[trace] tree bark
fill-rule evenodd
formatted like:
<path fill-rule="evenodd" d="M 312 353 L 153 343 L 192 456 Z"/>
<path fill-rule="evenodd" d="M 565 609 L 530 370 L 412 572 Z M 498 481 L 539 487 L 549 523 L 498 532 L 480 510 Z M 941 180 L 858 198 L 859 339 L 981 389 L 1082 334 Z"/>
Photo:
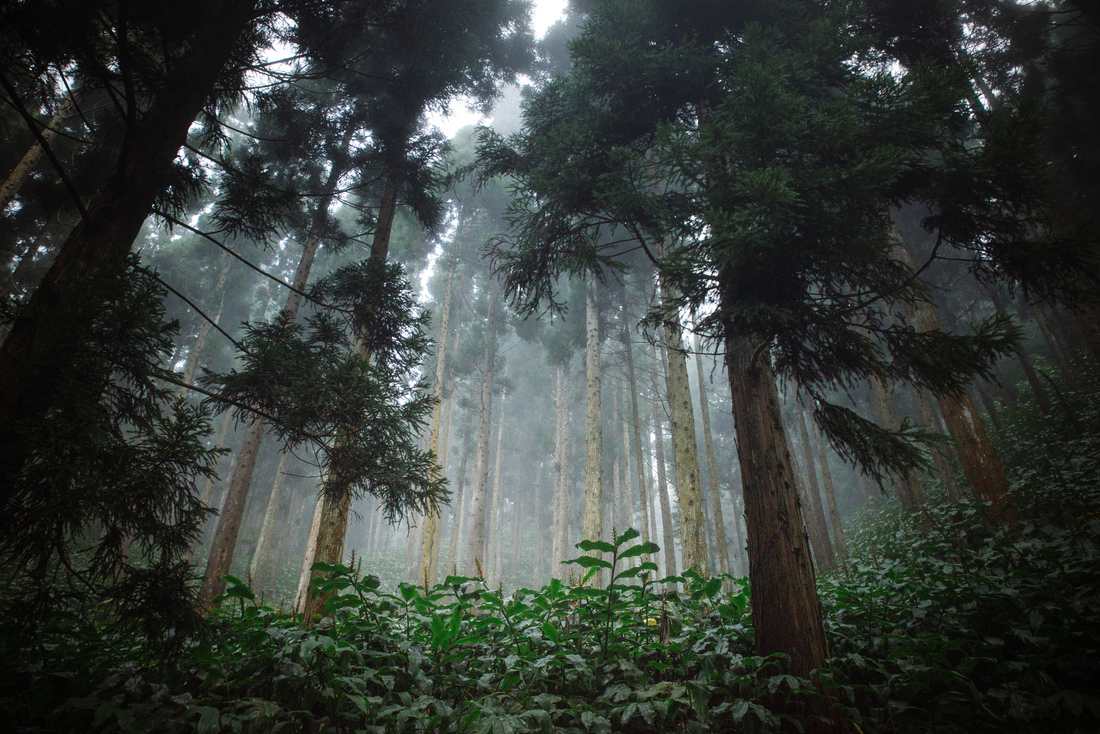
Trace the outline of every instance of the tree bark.
<path fill-rule="evenodd" d="M 957 446 L 964 472 L 977 500 L 990 503 L 989 509 L 982 514 L 987 525 L 1010 524 L 1020 520 L 1019 510 L 1014 506 L 1009 484 L 999 457 L 990 440 L 968 393 L 961 391 L 956 394 L 936 395 L 945 422 Z M 915 329 L 921 333 L 942 329 L 934 307 L 930 302 L 923 300 L 905 304 L 908 317 Z M 895 228 L 895 257 L 915 270 L 912 257 L 899 231 Z"/>
<path fill-rule="evenodd" d="M 804 411 L 797 411 L 793 419 L 798 425 L 800 441 L 802 445 L 803 459 L 807 481 L 806 492 L 808 503 L 807 511 L 810 516 L 808 524 L 811 544 L 813 548 L 819 573 L 835 570 L 837 565 L 834 549 L 830 541 L 815 467 L 816 463 L 812 444 L 806 422 L 812 420 Z"/>
<path fill-rule="evenodd" d="M 811 421 L 813 426 L 813 436 L 817 446 L 824 491 L 829 517 L 833 532 L 833 546 L 840 563 L 845 563 L 848 557 L 848 551 L 845 534 L 837 502 L 834 483 L 828 461 L 826 444 L 820 428 L 816 423 Z M 805 416 L 809 421 L 809 415 Z"/>
<path fill-rule="evenodd" d="M 45 154 L 42 144 L 36 139 L 0 187 L 0 212 L 4 211 Z M 76 108 L 83 91 L 77 87 L 64 101 L 57 112 L 40 132 L 46 145 L 52 145 L 66 121 L 76 112 Z"/>
<path fill-rule="evenodd" d="M 266 419 L 256 417 L 247 427 L 225 502 L 222 510 L 199 594 L 199 608 L 205 610 L 213 606 L 213 599 L 224 591 L 225 583 L 222 577 L 229 573 L 252 480 L 253 473 L 266 427 Z M 328 212 L 340 174 L 334 167 L 327 182 L 325 192 L 318 204 L 312 224 L 313 232 L 303 249 L 292 284 L 293 289 L 288 293 L 284 310 L 293 318 L 297 316 L 302 300 L 300 293 L 305 288 L 321 239 L 319 234 Z"/>
<path fill-rule="evenodd" d="M 555 473 L 554 495 L 553 540 L 551 560 L 551 575 L 560 574 L 562 570 L 561 565 L 566 558 L 567 547 L 567 514 L 569 509 L 568 456 L 568 402 L 565 389 L 566 381 L 566 370 L 564 364 L 558 364 L 556 371 L 556 384 L 555 388 L 556 402 L 555 453 L 554 469 Z"/>
<path fill-rule="evenodd" d="M 1071 309 L 1082 333 L 1092 353 L 1093 360 L 1100 362 L 1100 317 L 1097 313 L 1098 309 L 1096 304 L 1092 303 L 1078 302 L 1071 305 Z"/>
<path fill-rule="evenodd" d="M 1076 390 L 1079 386 L 1064 349 L 1055 336 L 1043 311 L 1042 305 L 1031 298 L 1026 298 L 1029 310 L 1045 341 L 1051 353 L 1052 358 L 1055 362 L 1071 390 Z"/>
<path fill-rule="evenodd" d="M 191 125 L 205 105 L 252 21 L 257 0 L 224 0 L 218 13 L 197 14 L 193 43 L 181 48 L 160 89 L 153 94 L 149 104 L 126 130 L 114 170 L 88 204 L 83 217 L 59 250 L 58 257 L 13 323 L 9 335 L 0 348 L 0 509 L 9 504 L 18 474 L 35 449 L 28 441 L 24 425 L 42 420 L 66 374 L 74 368 L 69 359 L 74 346 L 83 339 L 102 310 L 106 296 L 104 284 L 123 271 L 134 242 L 155 201 L 173 179 L 173 161 L 187 137 Z"/>
<path fill-rule="evenodd" d="M 962 498 L 962 493 L 956 480 L 951 462 L 947 454 L 947 446 L 931 446 L 930 450 L 931 456 L 944 485 L 945 491 L 951 502 L 959 502 Z M 922 424 L 926 426 L 928 430 L 938 430 L 938 427 L 933 407 L 925 391 L 916 385 L 912 389 Z"/>
<path fill-rule="evenodd" d="M 872 404 L 876 422 L 882 427 L 895 432 L 900 431 L 900 420 L 891 396 L 882 380 L 877 377 L 870 378 Z M 910 512 L 917 512 L 923 504 L 924 500 L 916 470 L 912 469 L 903 476 L 896 478 L 895 487 L 901 504 Z"/>
<path fill-rule="evenodd" d="M 710 494 L 713 504 L 713 513 L 718 559 L 718 573 L 723 574 L 731 574 L 728 544 L 720 493 L 707 394 L 699 341 L 695 339 L 695 361 L 699 385 L 699 396 L 710 489 Z"/>
<path fill-rule="evenodd" d="M 1017 341 L 1014 345 L 1013 349 L 1040 408 L 1044 415 L 1050 415 L 1053 408 L 1050 398 L 1038 377 L 1031 360 L 1021 342 Z M 996 311 L 1000 316 L 1009 317 L 1004 301 L 994 287 L 987 287 L 986 290 L 990 297 Z"/>
<path fill-rule="evenodd" d="M 432 412 L 429 448 L 433 455 L 439 457 L 446 372 L 447 343 L 450 337 L 450 322 L 453 297 L 455 275 L 458 261 L 459 243 L 464 217 L 460 214 L 448 274 L 440 325 L 435 378 L 435 393 L 436 403 Z M 441 538 L 441 511 L 430 512 L 427 517 L 418 577 L 418 583 L 427 591 L 435 585 L 437 572 L 439 549 Z M 446 472 L 444 461 L 440 456 L 439 464 L 442 471 Z"/>
<path fill-rule="evenodd" d="M 660 415 L 660 392 L 657 386 L 657 379 L 655 374 L 653 387 L 654 403 L 653 413 L 655 433 L 655 443 L 654 456 L 657 472 L 658 497 L 661 511 L 662 540 L 664 548 L 664 557 L 665 561 L 664 576 L 678 576 L 678 571 L 675 552 L 675 542 L 670 500 L 667 482 L 667 469 L 665 460 L 663 427 Z M 674 589 L 676 585 L 672 584 L 669 589 Z"/>
<path fill-rule="evenodd" d="M 290 452 L 283 452 L 278 463 L 274 480 L 264 516 L 260 534 L 250 563 L 249 578 L 253 588 L 258 588 L 260 583 L 261 575 L 266 569 L 269 558 L 271 542 L 275 533 L 274 529 L 275 519 L 280 513 L 282 489 L 285 481 L 285 468 Z"/>
<path fill-rule="evenodd" d="M 641 518 L 641 537 L 643 544 L 651 541 L 646 475 L 642 450 L 641 431 L 641 422 L 638 406 L 638 392 L 632 346 L 629 332 L 626 325 L 626 300 L 624 287 L 623 292 L 623 310 L 624 316 L 621 335 L 627 368 L 632 424 L 631 437 L 635 459 L 635 467 Z"/>
<path fill-rule="evenodd" d="M 596 275 L 590 273 L 586 288 L 586 440 L 585 494 L 582 536 L 584 540 L 600 540 L 603 533 L 602 522 L 603 493 L 602 488 L 601 366 Z M 597 574 L 596 579 L 598 584 L 601 574 Z"/>
<path fill-rule="evenodd" d="M 487 293 L 488 307 L 486 330 L 486 340 L 481 369 L 481 395 L 475 459 L 473 492 L 470 498 L 470 510 L 468 514 L 472 523 L 467 538 L 463 573 L 469 577 L 478 577 L 484 574 L 482 563 L 485 558 L 485 511 L 489 466 L 489 446 L 492 416 L 493 386 L 495 377 L 497 297 L 499 281 L 491 276 Z"/>
<path fill-rule="evenodd" d="M 752 612 L 757 654 L 765 656 L 780 652 L 789 656 L 791 674 L 810 679 L 814 670 L 823 668 L 829 655 L 807 535 L 803 522 L 792 469 L 792 458 L 787 450 L 776 386 L 766 351 L 754 358 L 761 345 L 755 337 L 739 335 L 728 325 L 726 337 L 728 367 L 744 495 L 749 561 L 749 575 L 753 598 Z"/>
<path fill-rule="evenodd" d="M 668 373 L 668 389 L 680 525 L 680 531 L 683 569 L 692 569 L 704 576 L 708 576 L 707 545 L 694 418 L 685 354 L 678 317 L 669 304 L 675 301 L 675 292 L 667 282 L 661 282 L 661 295 L 665 316 L 663 320 L 663 332 Z"/>
<path fill-rule="evenodd" d="M 189 354 L 181 380 L 185 384 L 191 385 L 197 371 L 201 352 L 212 326 L 211 321 L 203 319 L 195 341 Z M 219 324 L 224 307 L 226 284 L 232 260 L 229 256 L 225 255 L 225 261 L 213 285 L 212 292 L 218 300 L 217 310 L 212 318 L 213 324 Z M 180 394 L 186 394 L 188 388 L 180 386 Z"/>
<path fill-rule="evenodd" d="M 502 464 L 502 446 L 505 411 L 506 391 L 502 389 L 501 400 L 501 416 L 499 420 L 495 451 L 493 478 L 491 492 L 490 521 L 489 560 L 486 565 L 491 586 L 499 586 L 502 578 L 501 540 L 502 528 L 501 478 Z M 507 363 L 505 369 L 505 381 L 507 377 Z"/>

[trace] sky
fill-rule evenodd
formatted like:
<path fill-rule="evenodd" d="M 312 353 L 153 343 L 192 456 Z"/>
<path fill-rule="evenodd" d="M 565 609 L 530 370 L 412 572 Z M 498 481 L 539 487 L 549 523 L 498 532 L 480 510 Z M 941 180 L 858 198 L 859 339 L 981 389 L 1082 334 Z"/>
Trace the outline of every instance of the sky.
<path fill-rule="evenodd" d="M 461 128 L 467 125 L 480 124 L 487 124 L 491 121 L 491 117 L 485 117 L 474 111 L 469 110 L 460 102 L 456 102 L 447 116 L 437 113 L 428 114 L 429 121 L 441 130 L 448 139 L 452 137 Z M 566 0 L 534 0 L 532 14 L 532 27 L 536 38 L 541 38 L 552 25 L 563 16 L 566 5 Z"/>

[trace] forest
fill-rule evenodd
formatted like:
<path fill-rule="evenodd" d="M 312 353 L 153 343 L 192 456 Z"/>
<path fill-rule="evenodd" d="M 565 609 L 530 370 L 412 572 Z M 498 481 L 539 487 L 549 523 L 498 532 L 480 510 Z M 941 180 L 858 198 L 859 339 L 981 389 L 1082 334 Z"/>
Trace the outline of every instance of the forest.
<path fill-rule="evenodd" d="M 1100 106 L 1100 4 L 1091 0 L 83 0 L 0 0 L 0 682 L 0 709 L 13 732 L 581 732 L 1100 732 Z"/>

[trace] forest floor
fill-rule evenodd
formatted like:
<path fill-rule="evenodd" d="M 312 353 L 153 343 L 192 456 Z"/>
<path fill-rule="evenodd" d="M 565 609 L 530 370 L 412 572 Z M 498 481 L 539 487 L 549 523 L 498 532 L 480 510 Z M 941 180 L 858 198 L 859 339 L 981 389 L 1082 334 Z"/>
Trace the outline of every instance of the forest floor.
<path fill-rule="evenodd" d="M 136 629 L 63 617 L 31 639 L 9 624 L 0 628 L 0 707 L 15 731 L 270 732 L 771 731 L 807 723 L 806 716 L 776 717 L 763 703 L 788 687 L 816 697 L 806 682 L 784 674 L 782 659 L 754 657 L 747 580 L 679 577 L 680 593 L 669 592 L 629 559 L 641 547 L 628 532 L 605 558 L 614 560 L 615 586 L 551 584 L 505 596 L 472 579 L 452 577 L 429 592 L 407 584 L 388 591 L 358 568 L 331 567 L 334 616 L 307 630 L 298 619 L 259 603 L 245 584 L 232 584 L 206 629 L 191 639 L 164 632 L 150 640 Z M 1026 521 L 1008 532 L 989 533 L 972 503 L 936 504 L 919 516 L 906 516 L 892 501 L 872 501 L 849 525 L 851 557 L 842 571 L 821 576 L 819 586 L 832 654 L 827 675 L 833 704 L 857 732 L 1096 732 L 1100 728 L 1100 390 L 1094 375 L 1089 388 L 1065 393 L 1055 416 L 1044 416 L 1028 405 L 1006 412 L 1000 446 Z"/>

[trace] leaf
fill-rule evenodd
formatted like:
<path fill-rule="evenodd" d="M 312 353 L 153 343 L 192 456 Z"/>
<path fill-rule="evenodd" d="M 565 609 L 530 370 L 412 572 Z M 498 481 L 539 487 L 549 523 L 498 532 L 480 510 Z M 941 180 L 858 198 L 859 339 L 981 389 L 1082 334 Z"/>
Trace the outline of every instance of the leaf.
<path fill-rule="evenodd" d="M 647 554 L 653 554 L 659 552 L 660 548 L 656 543 L 650 542 L 635 545 L 623 551 L 619 556 L 619 560 L 624 559 L 631 558 Z"/>
<path fill-rule="evenodd" d="M 217 708 L 207 707 L 200 707 L 201 715 L 196 728 L 197 734 L 216 734 L 220 729 L 220 713 Z"/>
<path fill-rule="evenodd" d="M 614 545 L 617 547 L 628 541 L 640 536 L 639 531 L 633 528 L 630 528 L 614 539 Z"/>
<path fill-rule="evenodd" d="M 606 553 L 610 553 L 614 552 L 615 548 L 613 545 L 605 541 L 593 540 L 583 540 L 576 544 L 575 547 L 586 552 L 596 551 Z"/>
<path fill-rule="evenodd" d="M 581 556 L 581 557 L 562 562 L 565 563 L 570 563 L 579 565 L 584 568 L 612 568 L 612 564 L 610 562 L 597 558 L 589 556 Z"/>

